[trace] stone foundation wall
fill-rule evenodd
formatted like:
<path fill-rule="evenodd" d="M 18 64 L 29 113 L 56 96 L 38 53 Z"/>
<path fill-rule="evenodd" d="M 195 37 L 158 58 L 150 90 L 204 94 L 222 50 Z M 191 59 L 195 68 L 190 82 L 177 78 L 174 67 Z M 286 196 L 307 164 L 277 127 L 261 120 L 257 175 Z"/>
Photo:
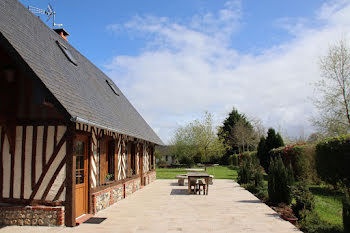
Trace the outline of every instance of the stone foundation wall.
<path fill-rule="evenodd" d="M 143 176 L 144 184 L 145 185 L 151 184 L 150 183 L 155 181 L 156 179 L 156 172 L 154 171 L 152 171 L 148 173 Z"/>
<path fill-rule="evenodd" d="M 141 181 L 142 180 L 138 179 L 134 181 L 134 191 L 139 191 L 137 190 L 141 189 Z"/>
<path fill-rule="evenodd" d="M 59 226 L 63 225 L 64 221 L 64 207 L 58 207 L 36 206 L 0 206 L 0 225 L 18 225 L 23 226 L 21 225 L 42 226 Z"/>
<path fill-rule="evenodd" d="M 150 183 L 155 181 L 156 179 L 156 172 L 152 172 L 149 176 L 150 182 L 149 180 Z"/>
<path fill-rule="evenodd" d="M 130 195 L 141 188 L 140 178 L 136 178 L 136 179 L 128 181 L 126 183 L 115 185 L 117 186 L 110 187 L 98 192 L 92 194 L 93 208 L 93 212 L 94 214 L 101 210 L 102 210 L 108 207 L 121 200 Z"/>
<path fill-rule="evenodd" d="M 134 183 L 132 180 L 131 182 L 125 183 L 125 197 L 130 196 L 134 191 Z"/>

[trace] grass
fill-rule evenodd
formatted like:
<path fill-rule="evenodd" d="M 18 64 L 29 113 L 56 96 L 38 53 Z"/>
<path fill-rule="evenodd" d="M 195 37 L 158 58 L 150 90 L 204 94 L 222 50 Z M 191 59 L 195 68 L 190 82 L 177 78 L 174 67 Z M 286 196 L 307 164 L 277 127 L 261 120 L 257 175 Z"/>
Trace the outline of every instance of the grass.
<path fill-rule="evenodd" d="M 238 173 L 238 169 L 234 167 L 230 166 L 218 166 L 211 168 L 207 168 L 207 173 L 214 176 L 215 179 L 232 179 L 237 180 Z M 175 179 L 175 176 L 181 174 L 185 174 L 188 172 L 183 169 L 185 168 L 158 168 L 156 169 L 157 175 L 157 179 Z"/>
<path fill-rule="evenodd" d="M 310 190 L 313 194 L 315 198 L 315 210 L 321 219 L 322 220 L 334 226 L 343 227 L 342 214 L 342 201 L 343 195 L 341 192 L 333 190 L 323 185 L 311 185 Z"/>

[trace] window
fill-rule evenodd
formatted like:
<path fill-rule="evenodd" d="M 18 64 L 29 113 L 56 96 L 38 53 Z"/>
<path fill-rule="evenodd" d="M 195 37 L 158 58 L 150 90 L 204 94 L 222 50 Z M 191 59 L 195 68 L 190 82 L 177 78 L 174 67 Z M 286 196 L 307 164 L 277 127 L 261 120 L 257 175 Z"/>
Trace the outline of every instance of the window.
<path fill-rule="evenodd" d="M 56 42 L 69 61 L 76 66 L 77 66 L 77 62 L 76 60 L 67 48 L 67 47 L 58 41 L 56 41 Z"/>
<path fill-rule="evenodd" d="M 108 170 L 109 178 L 110 180 L 114 180 L 115 174 L 115 146 L 114 141 L 109 141 L 108 144 L 108 159 L 107 157 L 108 163 Z"/>
<path fill-rule="evenodd" d="M 115 95 L 119 96 L 118 92 L 117 92 L 112 83 L 107 80 L 106 81 L 106 82 L 108 85 L 112 90 Z"/>
<path fill-rule="evenodd" d="M 84 145 L 85 147 L 84 142 L 80 141 L 77 141 L 75 144 L 74 153 L 75 151 L 76 161 L 76 184 L 80 184 L 84 183 Z"/>

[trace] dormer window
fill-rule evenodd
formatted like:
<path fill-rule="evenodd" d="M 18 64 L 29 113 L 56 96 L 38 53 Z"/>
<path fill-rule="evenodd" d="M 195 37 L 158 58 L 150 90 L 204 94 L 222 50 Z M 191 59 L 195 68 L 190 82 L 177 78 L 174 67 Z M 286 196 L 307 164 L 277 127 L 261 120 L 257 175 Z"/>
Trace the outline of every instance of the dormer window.
<path fill-rule="evenodd" d="M 56 41 L 56 42 L 69 61 L 76 66 L 77 66 L 77 62 L 76 60 L 70 52 L 67 47 L 58 41 Z"/>
<path fill-rule="evenodd" d="M 111 89 L 114 93 L 115 95 L 119 96 L 118 92 L 117 92 L 112 83 L 107 80 L 106 81 L 106 82 Z"/>

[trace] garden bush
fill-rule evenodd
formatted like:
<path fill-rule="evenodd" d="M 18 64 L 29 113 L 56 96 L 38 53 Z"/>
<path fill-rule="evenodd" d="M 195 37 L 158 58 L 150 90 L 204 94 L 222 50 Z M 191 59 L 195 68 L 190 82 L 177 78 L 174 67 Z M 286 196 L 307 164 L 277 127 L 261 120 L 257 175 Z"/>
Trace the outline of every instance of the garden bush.
<path fill-rule="evenodd" d="M 317 213 L 313 211 L 303 210 L 301 212 L 301 219 L 299 222 L 300 228 L 303 232 L 308 233 L 339 233 L 343 231 L 337 226 L 333 226 L 326 222 L 320 219 L 320 218 Z"/>
<path fill-rule="evenodd" d="M 297 181 L 305 180 L 314 182 L 315 184 L 317 181 L 317 172 L 315 166 L 315 146 L 313 145 L 295 144 L 297 145 L 286 146 L 274 149 L 269 152 L 271 158 L 275 158 L 279 156 L 281 157 L 285 166 L 291 164 L 293 169 L 294 174 Z"/>
<path fill-rule="evenodd" d="M 315 206 L 315 202 L 313 194 L 310 191 L 308 187 L 306 182 L 301 182 L 292 187 L 292 193 L 294 200 L 295 198 L 295 203 L 292 208 L 295 215 L 300 219 L 301 217 L 301 211 L 308 210 L 306 211 L 311 211 L 313 210 Z"/>
<path fill-rule="evenodd" d="M 241 184 L 248 184 L 251 180 L 253 176 L 254 172 L 254 169 L 252 165 L 251 159 L 250 157 L 246 157 L 246 158 L 242 160 L 238 173 L 238 183 Z"/>
<path fill-rule="evenodd" d="M 293 172 L 290 166 L 286 168 L 280 156 L 276 157 L 278 158 L 272 158 L 270 164 L 269 168 L 268 181 L 268 188 L 269 200 L 274 203 L 283 203 L 290 204 L 292 199 L 291 190 L 291 186 L 293 183 L 294 178 L 293 177 Z"/>
<path fill-rule="evenodd" d="M 343 136 L 330 138 L 318 143 L 316 146 L 316 166 L 318 174 L 322 180 L 326 181 L 326 182 L 335 186 L 340 183 L 350 186 L 350 171 L 349 167 L 350 157 L 350 135 L 345 135 Z"/>
<path fill-rule="evenodd" d="M 350 202 L 349 193 L 347 189 L 345 192 L 345 196 L 343 202 L 343 220 L 344 232 L 350 232 Z"/>
<path fill-rule="evenodd" d="M 232 165 L 235 166 L 239 166 L 239 158 L 238 154 L 233 154 L 232 157 Z"/>

